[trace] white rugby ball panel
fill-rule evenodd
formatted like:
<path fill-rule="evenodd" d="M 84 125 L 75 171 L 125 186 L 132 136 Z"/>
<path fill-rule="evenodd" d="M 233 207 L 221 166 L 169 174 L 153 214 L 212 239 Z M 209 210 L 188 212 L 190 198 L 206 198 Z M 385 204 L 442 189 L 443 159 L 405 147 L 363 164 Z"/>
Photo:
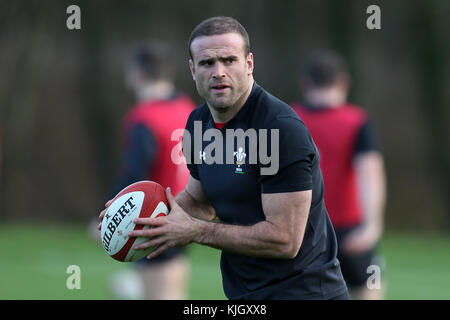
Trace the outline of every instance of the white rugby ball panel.
<path fill-rule="evenodd" d="M 143 191 L 137 191 L 133 192 L 127 193 L 119 197 L 111 204 L 106 213 L 102 223 L 102 242 L 104 247 L 108 254 L 113 255 L 119 252 L 129 239 L 128 233 L 134 229 L 135 225 L 132 221 L 138 217 L 141 211 L 145 195 Z"/>

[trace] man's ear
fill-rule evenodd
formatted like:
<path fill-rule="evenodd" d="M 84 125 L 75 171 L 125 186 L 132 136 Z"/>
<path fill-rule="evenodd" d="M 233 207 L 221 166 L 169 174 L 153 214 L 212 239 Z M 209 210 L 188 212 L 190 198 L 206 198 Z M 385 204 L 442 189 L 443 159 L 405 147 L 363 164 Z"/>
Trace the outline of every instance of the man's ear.
<path fill-rule="evenodd" d="M 248 75 L 249 75 L 253 74 L 254 66 L 254 62 L 253 55 L 250 51 L 247 56 L 246 61 L 248 68 Z"/>
<path fill-rule="evenodd" d="M 193 80 L 195 81 L 196 80 L 195 73 L 195 69 L 194 64 L 192 60 L 193 59 L 189 59 L 189 66 Z"/>

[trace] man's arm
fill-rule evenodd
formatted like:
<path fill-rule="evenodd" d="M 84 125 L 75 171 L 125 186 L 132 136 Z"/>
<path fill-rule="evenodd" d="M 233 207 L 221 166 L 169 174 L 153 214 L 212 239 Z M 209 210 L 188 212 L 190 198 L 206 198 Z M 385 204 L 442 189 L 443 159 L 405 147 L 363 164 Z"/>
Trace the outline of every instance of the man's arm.
<path fill-rule="evenodd" d="M 362 210 L 364 214 L 364 218 L 366 222 L 374 225 L 381 231 L 383 227 L 383 216 L 386 193 L 386 185 L 383 161 L 381 154 L 376 151 L 371 151 L 357 156 L 355 160 L 355 165 L 360 201 L 362 205 Z"/>
<path fill-rule="evenodd" d="M 158 140 L 152 131 L 143 124 L 137 124 L 125 132 L 126 136 L 125 138 L 126 142 L 122 152 L 122 161 L 120 173 L 116 178 L 110 197 L 114 197 L 118 193 L 127 186 L 135 182 L 147 179 L 157 159 L 158 153 Z"/>
<path fill-rule="evenodd" d="M 216 218 L 216 214 L 215 210 L 208 200 L 206 196 L 203 191 L 200 181 L 196 179 L 191 176 L 190 175 L 187 184 L 183 190 L 179 192 L 175 199 L 178 204 L 182 209 L 193 217 L 203 220 L 211 221 Z"/>
<path fill-rule="evenodd" d="M 155 246 L 159 246 L 148 258 L 155 257 L 164 251 L 174 246 L 185 245 L 191 242 L 195 242 L 212 247 L 245 255 L 272 258 L 292 258 L 296 256 L 302 242 L 310 208 L 312 192 L 311 190 L 295 192 L 271 194 L 262 194 L 262 204 L 266 220 L 249 226 L 229 225 L 221 223 L 216 223 L 198 219 L 186 213 L 180 205 L 184 205 L 188 211 L 198 209 L 197 201 L 190 203 L 191 199 L 186 195 L 177 198 L 182 203 L 179 205 L 168 190 L 166 193 L 171 209 L 169 216 L 153 219 L 146 218 L 136 219 L 136 223 L 155 227 L 153 228 L 131 232 L 129 236 L 142 236 L 151 238 L 150 240 L 138 246 L 137 249 L 144 249 Z"/>
<path fill-rule="evenodd" d="M 195 240 L 196 242 L 216 248 L 233 252 L 245 255 L 275 258 L 294 258 L 297 254 L 300 248 L 302 241 L 310 208 L 312 191 L 311 190 L 298 192 L 271 194 L 262 194 L 262 203 L 266 220 L 250 226 L 241 226 L 221 224 L 199 223 L 201 231 Z"/>
<path fill-rule="evenodd" d="M 356 254 L 371 249 L 378 241 L 383 231 L 384 217 L 384 211 L 386 192 L 386 181 L 382 155 L 377 151 L 369 151 L 356 155 L 354 162 L 360 203 L 363 216 L 363 225 L 347 236 L 344 242 L 344 247 L 347 252 Z"/>
<path fill-rule="evenodd" d="M 138 124 L 128 131 L 125 138 L 127 142 L 122 153 L 122 165 L 120 174 L 117 176 L 109 195 L 110 199 L 114 198 L 122 189 L 135 182 L 147 179 L 149 170 L 153 167 L 157 157 L 158 147 L 157 137 L 143 124 Z M 92 234 L 96 239 L 100 237 L 98 231 L 100 230 L 101 222 L 96 229 L 89 227 Z M 111 202 L 111 200 L 107 202 L 105 209 L 100 213 L 100 220 L 102 220 L 107 208 Z M 97 221 L 92 221 L 90 225 L 94 226 Z"/>

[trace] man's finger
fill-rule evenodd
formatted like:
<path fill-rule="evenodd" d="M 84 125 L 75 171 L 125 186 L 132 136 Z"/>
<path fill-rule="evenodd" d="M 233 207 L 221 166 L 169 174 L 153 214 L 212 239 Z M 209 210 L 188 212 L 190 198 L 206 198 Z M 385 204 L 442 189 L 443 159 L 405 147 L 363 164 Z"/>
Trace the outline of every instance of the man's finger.
<path fill-rule="evenodd" d="M 101 221 L 106 213 L 107 209 L 105 209 L 101 211 L 99 217 L 99 218 Z"/>
<path fill-rule="evenodd" d="M 135 250 L 143 250 L 161 245 L 162 244 L 166 241 L 166 239 L 162 237 L 156 237 L 135 246 L 134 247 Z"/>
<path fill-rule="evenodd" d="M 156 257 L 165 251 L 171 248 L 170 247 L 167 243 L 163 245 L 162 245 L 156 249 L 150 254 L 147 257 L 147 259 L 152 259 Z"/>
<path fill-rule="evenodd" d="M 167 223 L 164 216 L 160 216 L 162 217 L 154 218 L 137 218 L 132 221 L 137 225 L 143 225 L 152 226 L 156 227 L 165 225 Z"/>
<path fill-rule="evenodd" d="M 105 210 L 102 210 L 99 216 L 99 218 L 100 222 L 98 226 L 97 225 L 98 230 L 101 230 L 101 227 L 103 219 L 106 213 L 107 209 L 103 209 Z"/>
<path fill-rule="evenodd" d="M 149 228 L 151 229 L 134 230 L 129 232 L 128 235 L 131 237 L 146 237 L 150 238 L 152 237 L 159 236 L 165 233 L 165 231 L 160 228 Z"/>
<path fill-rule="evenodd" d="M 171 210 L 172 209 L 173 209 L 177 204 L 173 195 L 172 196 L 171 188 L 169 187 L 165 189 L 166 197 L 168 201 Z"/>

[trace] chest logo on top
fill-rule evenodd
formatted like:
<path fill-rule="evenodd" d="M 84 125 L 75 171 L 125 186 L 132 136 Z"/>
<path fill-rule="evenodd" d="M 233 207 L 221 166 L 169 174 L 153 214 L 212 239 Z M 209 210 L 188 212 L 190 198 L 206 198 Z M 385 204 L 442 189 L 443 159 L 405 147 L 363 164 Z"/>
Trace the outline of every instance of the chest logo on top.
<path fill-rule="evenodd" d="M 173 149 L 171 155 L 172 162 L 176 164 L 204 164 L 209 165 L 226 164 L 237 165 L 235 173 L 244 174 L 242 164 L 259 165 L 261 175 L 273 175 L 277 173 L 279 168 L 280 144 L 279 133 L 279 129 L 259 129 L 249 128 L 244 131 L 242 128 L 233 129 L 227 128 L 224 135 L 222 130 L 211 128 L 203 131 L 203 122 L 195 120 L 193 125 L 194 127 L 192 132 L 185 130 L 177 130 L 172 133 L 171 141 L 179 141 L 182 136 L 182 142 L 180 147 L 180 141 Z M 184 157 L 180 157 L 180 151 L 184 153 Z"/>
<path fill-rule="evenodd" d="M 242 147 L 239 147 L 237 152 L 234 152 L 233 154 L 236 159 L 236 164 L 237 166 L 234 172 L 240 174 L 244 174 L 243 170 L 241 167 L 241 165 L 243 165 L 245 161 L 246 155 Z"/>

